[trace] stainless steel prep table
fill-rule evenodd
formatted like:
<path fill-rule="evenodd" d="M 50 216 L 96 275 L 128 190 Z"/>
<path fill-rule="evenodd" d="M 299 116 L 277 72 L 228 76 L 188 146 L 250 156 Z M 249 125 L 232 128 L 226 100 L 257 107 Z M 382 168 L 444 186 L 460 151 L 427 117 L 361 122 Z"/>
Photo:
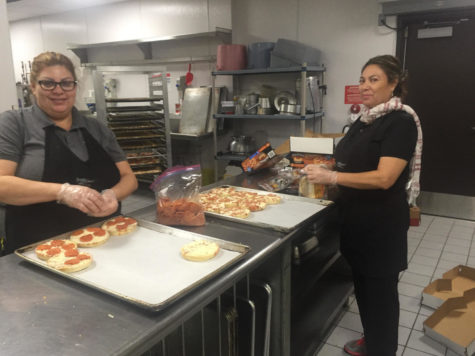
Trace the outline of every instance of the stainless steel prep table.
<path fill-rule="evenodd" d="M 138 355 L 148 350 L 175 329 L 253 270 L 264 264 L 267 259 L 276 257 L 283 262 L 278 266 L 273 265 L 269 268 L 275 271 L 281 287 L 275 305 L 281 304 L 279 330 L 273 330 L 273 342 L 279 345 L 274 347 L 282 355 L 289 355 L 290 350 L 288 330 L 291 318 L 282 309 L 289 308 L 290 271 L 290 242 L 300 231 L 294 231 L 285 234 L 274 231 L 244 225 L 218 219 L 209 218 L 205 227 L 189 228 L 190 231 L 248 245 L 252 249 L 239 263 L 195 289 L 160 312 L 149 312 L 84 286 L 72 282 L 11 255 L 0 258 L 0 339 L 0 353 L 6 355 L 21 355 L 31 353 L 39 355 Z M 249 182 L 249 177 L 242 176 L 218 183 L 238 185 L 241 178 Z M 156 209 L 154 205 L 136 212 L 138 217 L 148 215 Z M 325 214 L 325 209 L 319 213 Z"/>

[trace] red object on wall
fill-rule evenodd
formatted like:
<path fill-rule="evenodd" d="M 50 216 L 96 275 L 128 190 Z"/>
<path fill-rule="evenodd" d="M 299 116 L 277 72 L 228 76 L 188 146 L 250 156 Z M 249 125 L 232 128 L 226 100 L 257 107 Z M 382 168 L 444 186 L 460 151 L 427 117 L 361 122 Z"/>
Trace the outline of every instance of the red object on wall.
<path fill-rule="evenodd" d="M 345 104 L 362 104 L 361 97 L 360 99 L 359 86 L 357 85 L 349 85 L 345 86 Z"/>

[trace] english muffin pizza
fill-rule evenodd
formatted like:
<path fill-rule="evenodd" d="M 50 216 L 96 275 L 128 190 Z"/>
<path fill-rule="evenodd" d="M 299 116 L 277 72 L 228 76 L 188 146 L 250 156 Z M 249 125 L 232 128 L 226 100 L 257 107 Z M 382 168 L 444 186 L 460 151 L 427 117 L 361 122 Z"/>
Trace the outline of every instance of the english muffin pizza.
<path fill-rule="evenodd" d="M 124 235 L 132 232 L 136 229 L 138 224 L 136 220 L 130 217 L 118 216 L 107 221 L 102 225 L 102 229 L 106 230 L 110 235 L 116 235 L 114 236 Z"/>
<path fill-rule="evenodd" d="M 90 227 L 88 228 L 80 229 L 75 231 L 71 233 L 70 240 L 75 243 L 80 247 L 94 247 L 99 246 L 103 244 L 108 240 L 110 236 L 109 232 L 102 228 L 96 227 Z"/>
<path fill-rule="evenodd" d="M 58 270 L 69 273 L 78 271 L 86 268 L 92 264 L 92 256 L 86 253 L 80 252 L 77 248 L 77 244 L 69 240 L 61 239 L 53 239 L 39 245 L 35 249 L 35 253 L 39 259 L 46 261 L 47 265 Z"/>
<path fill-rule="evenodd" d="M 220 249 L 219 245 L 216 243 L 211 241 L 200 239 L 201 240 L 196 240 L 184 245 L 180 250 L 182 257 L 189 261 L 200 262 L 206 261 L 211 259 L 217 255 Z"/>

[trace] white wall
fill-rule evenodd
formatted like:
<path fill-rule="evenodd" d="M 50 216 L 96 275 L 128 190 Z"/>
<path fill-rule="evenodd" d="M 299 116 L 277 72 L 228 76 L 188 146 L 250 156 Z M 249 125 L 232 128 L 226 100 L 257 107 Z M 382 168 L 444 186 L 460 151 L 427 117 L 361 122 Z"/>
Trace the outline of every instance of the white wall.
<path fill-rule="evenodd" d="M 327 69 L 325 77 L 328 88 L 327 95 L 324 99 L 325 115 L 323 126 L 323 132 L 339 132 L 347 122 L 349 105 L 344 104 L 344 86 L 357 84 L 361 67 L 370 57 L 380 54 L 395 54 L 396 33 L 388 28 L 377 26 L 378 15 L 381 10 L 381 5 L 373 0 L 234 0 L 232 8 L 233 42 L 245 44 L 262 41 L 275 41 L 279 38 L 296 40 L 321 50 L 323 63 Z M 277 145 L 292 130 L 287 123 L 280 123 L 274 131 L 275 125 L 266 124 L 270 139 L 274 138 L 273 145 Z M 391 18 L 387 20 L 391 24 L 395 20 Z M 266 129 L 263 124 L 259 129 Z"/>
<path fill-rule="evenodd" d="M 13 63 L 10 42 L 10 36 L 9 25 L 6 13 L 6 1 L 0 1 L 0 43 L 4 44 L 2 50 L 2 54 L 0 57 L 0 77 L 2 78 L 2 82 L 0 86 L 0 112 L 11 109 L 13 106 L 18 108 L 14 74 L 13 69 Z"/>
<path fill-rule="evenodd" d="M 89 90 L 93 88 L 90 68 L 80 67 L 79 58 L 67 48 L 72 44 L 85 44 L 155 38 L 167 36 L 213 31 L 216 27 L 231 28 L 231 0 L 131 0 L 127 1 L 12 22 L 10 28 L 15 75 L 18 81 L 21 77 L 21 62 L 32 61 L 35 55 L 48 50 L 61 52 L 69 56 L 76 65 L 78 77 L 80 81 L 76 104 L 79 109 L 86 110 L 85 99 L 88 95 Z M 153 48 L 154 58 L 193 55 L 193 56 L 215 54 L 217 45 L 210 40 L 203 43 L 182 43 L 183 49 L 165 45 L 160 48 Z M 143 59 L 143 53 L 135 46 L 91 50 L 90 62 L 106 62 L 111 61 Z M 177 100 L 175 85 L 176 79 L 188 70 L 188 65 L 172 65 L 168 70 L 171 74 L 169 88 L 171 109 Z M 210 73 L 213 69 L 212 65 L 199 63 L 192 68 L 197 71 L 193 85 L 197 86 L 211 84 Z"/>

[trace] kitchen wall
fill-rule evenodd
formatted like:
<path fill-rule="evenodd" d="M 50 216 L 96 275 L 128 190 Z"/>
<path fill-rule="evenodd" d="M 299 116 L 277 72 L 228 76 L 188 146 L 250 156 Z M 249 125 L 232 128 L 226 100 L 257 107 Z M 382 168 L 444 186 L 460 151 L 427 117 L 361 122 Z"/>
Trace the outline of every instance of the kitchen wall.
<path fill-rule="evenodd" d="M 214 31 L 216 27 L 231 28 L 231 0 L 132 0 L 116 3 L 12 22 L 10 28 L 15 75 L 17 82 L 21 77 L 21 62 L 31 61 L 35 55 L 47 50 L 62 52 L 70 56 L 76 65 L 80 82 L 76 105 L 81 109 L 85 109 L 86 98 L 93 87 L 90 68 L 80 66 L 80 60 L 67 48 L 74 44 L 85 44 L 155 38 L 167 36 Z M 90 52 L 90 61 L 95 62 L 120 61 L 142 59 L 144 55 L 137 46 L 121 46 L 95 50 Z M 216 53 L 216 45 L 210 46 L 208 42 L 183 44 L 187 51 L 178 51 L 176 47 L 161 48 L 163 53 L 158 53 L 159 57 L 184 56 L 193 56 Z M 177 102 L 175 85 L 176 79 L 187 71 L 188 64 L 170 66 L 167 70 L 171 71 L 169 91 L 172 97 L 171 103 Z M 201 72 L 195 76 L 194 85 L 203 85 L 211 82 L 209 78 L 212 65 L 200 63 L 195 66 Z M 200 83 L 201 73 L 206 73 L 206 83 Z"/>
<path fill-rule="evenodd" d="M 177 0 L 131 0 L 97 7 L 14 22 L 10 24 L 16 80 L 20 75 L 20 62 L 29 60 L 38 53 L 45 50 L 54 50 L 70 54 L 78 64 L 80 60 L 67 50 L 69 42 L 79 44 L 118 41 L 214 30 L 216 26 L 233 29 L 233 42 L 245 44 L 261 41 L 275 41 L 279 38 L 293 39 L 322 50 L 322 62 L 327 68 L 325 75 L 328 88 L 324 103 L 326 113 L 323 123 L 323 132 L 339 132 L 347 122 L 349 105 L 344 105 L 344 86 L 358 83 L 360 68 L 368 58 L 375 55 L 395 52 L 396 32 L 376 24 L 382 5 L 374 0 Z M 294 131 L 295 124 L 279 121 L 279 126 L 267 122 L 251 123 L 245 128 L 252 132 L 261 131 L 276 146 Z M 100 50 L 93 54 L 92 61 L 142 59 L 142 53 L 134 46 Z M 211 84 L 210 72 L 215 67 L 208 63 L 198 63 L 191 68 L 195 75 L 194 86 Z M 78 69 L 82 80 L 77 105 L 85 109 L 85 99 L 92 86 L 89 69 L 83 67 Z M 175 80 L 186 72 L 187 65 L 177 64 L 166 67 L 171 74 L 169 86 L 172 109 L 176 94 Z M 204 53 L 215 54 L 215 45 L 204 44 L 186 47 L 194 53 Z M 153 55 L 163 57 L 176 54 L 177 48 L 169 47 Z M 388 24 L 394 24 L 394 18 L 387 18 Z M 218 78 L 228 84 L 224 78 Z M 319 129 L 318 122 L 314 129 Z"/>
<path fill-rule="evenodd" d="M 395 54 L 396 33 L 388 28 L 376 25 L 382 5 L 373 0 L 242 0 L 232 2 L 233 43 L 249 43 L 263 41 L 276 41 L 279 37 L 299 41 L 322 51 L 322 64 L 326 66 L 325 80 L 328 87 L 326 97 L 324 98 L 325 116 L 323 123 L 323 132 L 340 132 L 347 122 L 349 105 L 344 104 L 344 86 L 357 84 L 362 65 L 372 56 L 380 54 Z M 281 142 L 289 132 L 294 132 L 297 125 L 279 121 L 279 125 L 271 125 L 267 122 L 254 129 L 254 131 L 266 130 L 275 144 Z M 394 25 L 395 17 L 387 19 L 389 25 Z M 293 89 L 293 82 L 289 88 Z M 320 129 L 317 123 L 316 130 Z"/>
<path fill-rule="evenodd" d="M 0 112 L 11 109 L 13 106 L 17 106 L 17 99 L 14 76 L 12 69 L 13 65 L 12 54 L 10 43 L 10 35 L 6 11 L 6 1 L 0 1 L 0 43 L 4 44 L 2 50 L 2 54 L 0 57 L 0 76 L 2 79 L 2 83 L 0 86 Z"/>

